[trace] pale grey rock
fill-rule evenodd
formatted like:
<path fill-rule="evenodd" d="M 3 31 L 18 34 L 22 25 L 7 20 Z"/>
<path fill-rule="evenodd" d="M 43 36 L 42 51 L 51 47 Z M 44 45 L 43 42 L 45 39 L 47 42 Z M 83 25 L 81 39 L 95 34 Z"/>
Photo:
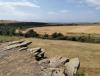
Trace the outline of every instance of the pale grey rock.
<path fill-rule="evenodd" d="M 58 57 L 54 57 L 50 59 L 50 67 L 56 68 L 61 66 L 68 62 L 70 60 L 68 58 L 64 57 L 56 56 Z"/>
<path fill-rule="evenodd" d="M 78 68 L 80 64 L 79 58 L 73 58 L 72 60 L 71 58 L 69 62 L 65 64 L 66 72 L 68 76 L 75 76 L 77 72 Z"/>
<path fill-rule="evenodd" d="M 41 66 L 42 69 L 48 68 L 49 66 L 50 60 L 48 59 L 44 59 L 42 60 L 41 60 L 38 62 Z"/>
<path fill-rule="evenodd" d="M 41 60 L 45 58 L 44 53 L 45 55 L 44 49 L 43 49 L 39 47 L 37 48 L 32 48 L 27 50 L 36 58 L 36 60 L 40 61 L 38 60 Z"/>
<path fill-rule="evenodd" d="M 24 40 L 18 40 L 20 41 L 16 41 L 8 42 L 8 46 L 11 45 L 18 44 L 24 42 Z"/>
<path fill-rule="evenodd" d="M 23 47 L 18 50 L 19 51 L 23 51 L 23 50 L 27 51 L 28 47 Z"/>
<path fill-rule="evenodd" d="M 66 76 L 65 72 L 64 74 L 64 69 L 56 68 L 48 68 L 41 71 L 41 76 Z"/>
<path fill-rule="evenodd" d="M 24 42 L 16 44 L 5 46 L 4 50 L 8 50 L 19 47 L 26 47 L 33 42 L 28 41 L 24 41 Z"/>

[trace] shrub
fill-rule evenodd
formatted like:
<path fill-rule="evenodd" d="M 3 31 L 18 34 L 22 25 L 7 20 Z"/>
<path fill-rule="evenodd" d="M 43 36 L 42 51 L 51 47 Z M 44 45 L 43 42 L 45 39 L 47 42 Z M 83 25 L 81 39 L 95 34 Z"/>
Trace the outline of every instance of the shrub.
<path fill-rule="evenodd" d="M 46 34 L 42 35 L 42 38 L 45 39 L 49 39 L 49 35 L 45 33 Z"/>
<path fill-rule="evenodd" d="M 37 37 L 39 34 L 32 29 L 30 29 L 30 30 L 26 32 L 24 36 L 27 37 Z"/>
<path fill-rule="evenodd" d="M 51 37 L 52 39 L 63 40 L 65 39 L 65 37 L 62 33 L 58 33 L 56 32 L 52 34 Z"/>

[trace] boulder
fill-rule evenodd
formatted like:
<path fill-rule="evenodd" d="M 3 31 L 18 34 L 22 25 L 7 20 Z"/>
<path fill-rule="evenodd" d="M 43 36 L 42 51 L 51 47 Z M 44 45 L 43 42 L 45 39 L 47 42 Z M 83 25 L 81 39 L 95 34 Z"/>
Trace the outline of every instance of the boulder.
<path fill-rule="evenodd" d="M 41 51 L 41 47 L 36 47 L 38 48 L 32 48 L 28 49 L 29 52 L 33 54 L 36 52 L 40 52 Z"/>
<path fill-rule="evenodd" d="M 39 61 L 40 60 L 44 59 L 45 58 L 44 53 L 45 55 L 44 49 L 43 49 L 39 47 L 37 48 L 33 48 L 29 49 L 30 53 L 34 55 L 32 56 L 36 57 L 34 58 Z"/>
<path fill-rule="evenodd" d="M 49 66 L 50 60 L 48 59 L 44 59 L 38 62 L 41 66 L 42 69 L 50 67 Z"/>
<path fill-rule="evenodd" d="M 41 76 L 66 76 L 65 72 L 64 74 L 64 69 L 54 68 L 48 68 L 41 71 Z"/>
<path fill-rule="evenodd" d="M 69 62 L 65 64 L 66 72 L 68 76 L 75 76 L 80 65 L 80 63 L 79 58 L 73 58 L 72 60 L 71 58 Z"/>
<path fill-rule="evenodd" d="M 5 46 L 5 49 L 3 50 L 8 50 L 19 47 L 26 47 L 33 42 L 28 41 L 24 41 L 24 42 L 11 45 Z"/>
<path fill-rule="evenodd" d="M 50 59 L 50 67 L 56 68 L 61 66 L 68 62 L 69 60 L 69 59 L 65 57 L 61 57 L 57 56 L 58 57 L 54 57 Z"/>
<path fill-rule="evenodd" d="M 12 45 L 17 44 L 24 42 L 24 40 L 18 40 L 20 41 L 16 41 L 8 42 L 8 45 Z"/>

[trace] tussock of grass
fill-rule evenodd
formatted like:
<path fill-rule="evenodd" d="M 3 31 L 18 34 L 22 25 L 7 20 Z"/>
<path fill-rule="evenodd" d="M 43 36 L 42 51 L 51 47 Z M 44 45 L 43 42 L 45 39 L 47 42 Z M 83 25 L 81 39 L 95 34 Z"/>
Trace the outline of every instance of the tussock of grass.
<path fill-rule="evenodd" d="M 85 74 L 83 70 L 78 70 L 77 75 L 75 76 L 85 76 Z"/>

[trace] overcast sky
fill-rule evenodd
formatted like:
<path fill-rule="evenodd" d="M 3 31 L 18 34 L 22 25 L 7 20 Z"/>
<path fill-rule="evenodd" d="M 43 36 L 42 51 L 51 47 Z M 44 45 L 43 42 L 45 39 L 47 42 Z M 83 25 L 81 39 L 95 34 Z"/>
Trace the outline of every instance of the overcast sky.
<path fill-rule="evenodd" d="M 63 23 L 68 22 L 100 22 L 100 0 L 0 0 L 0 19 L 5 20 L 12 20 L 25 21 L 29 21 L 46 22 L 65 22 Z"/>

